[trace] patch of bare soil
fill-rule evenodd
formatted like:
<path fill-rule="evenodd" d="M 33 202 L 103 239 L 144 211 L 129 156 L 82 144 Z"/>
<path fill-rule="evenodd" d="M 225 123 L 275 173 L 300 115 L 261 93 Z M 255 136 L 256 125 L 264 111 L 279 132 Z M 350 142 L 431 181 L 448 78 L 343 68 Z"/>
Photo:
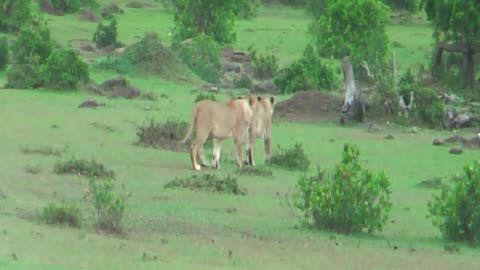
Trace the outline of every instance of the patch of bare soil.
<path fill-rule="evenodd" d="M 80 108 L 95 108 L 101 106 L 105 106 L 105 103 L 100 103 L 94 100 L 89 99 L 91 100 L 87 100 L 83 102 L 83 103 L 78 106 Z"/>
<path fill-rule="evenodd" d="M 80 19 L 91 22 L 95 22 L 96 23 L 100 21 L 100 20 L 96 15 L 93 10 L 89 9 L 82 9 L 80 13 Z"/>
<path fill-rule="evenodd" d="M 301 91 L 297 92 L 289 99 L 278 103 L 275 107 L 274 117 L 281 120 L 305 122 L 309 121 L 328 120 L 336 119 L 343 103 L 343 99 L 341 96 L 337 96 L 327 93 L 311 90 L 307 91 Z"/>

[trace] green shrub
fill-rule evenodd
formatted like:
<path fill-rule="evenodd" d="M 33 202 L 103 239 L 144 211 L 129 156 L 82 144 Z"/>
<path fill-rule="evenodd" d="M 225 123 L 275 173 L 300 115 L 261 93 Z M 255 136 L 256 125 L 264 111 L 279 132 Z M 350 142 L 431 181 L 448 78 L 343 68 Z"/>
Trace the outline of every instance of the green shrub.
<path fill-rule="evenodd" d="M 7 67 L 9 62 L 9 55 L 7 39 L 4 35 L 0 40 L 0 71 L 4 71 Z"/>
<path fill-rule="evenodd" d="M 62 202 L 62 204 L 58 205 L 51 203 L 44 207 L 41 215 L 41 220 L 48 224 L 65 224 L 72 227 L 80 227 L 82 218 L 80 210 L 75 204 Z"/>
<path fill-rule="evenodd" d="M 341 162 L 328 174 L 320 170 L 314 175 L 305 175 L 301 176 L 296 186 L 297 190 L 295 206 L 303 212 L 303 222 L 317 229 L 327 230 L 342 233 L 352 233 L 359 232 L 365 229 L 370 233 L 377 230 L 381 231 L 387 221 L 392 204 L 390 198 L 390 181 L 387 175 L 383 172 L 375 175 L 369 171 L 361 167 L 358 146 L 345 144 Z"/>
<path fill-rule="evenodd" d="M 237 178 L 229 175 L 223 178 L 218 177 L 216 174 L 203 174 L 201 175 L 193 175 L 193 176 L 181 179 L 177 178 L 170 182 L 165 185 L 164 188 L 184 188 L 194 190 L 204 190 L 212 192 L 227 193 L 238 195 L 246 195 L 246 189 L 238 185 Z"/>
<path fill-rule="evenodd" d="M 268 79 L 273 77 L 276 73 L 278 69 L 278 61 L 275 55 L 272 54 L 268 55 L 264 55 L 258 54 L 256 50 L 250 47 L 248 49 L 252 63 L 252 65 L 254 76 L 260 79 Z"/>
<path fill-rule="evenodd" d="M 127 204 L 125 197 L 121 196 L 114 192 L 113 187 L 113 181 L 110 177 L 103 180 L 98 180 L 93 177 L 89 179 L 89 188 L 93 198 L 93 206 L 97 213 L 97 225 L 102 229 L 112 232 L 120 232 L 122 228 L 122 221 Z"/>
<path fill-rule="evenodd" d="M 101 69 L 112 70 L 120 74 L 125 74 L 130 72 L 134 70 L 135 68 L 131 61 L 127 58 L 125 57 L 109 56 L 105 56 L 107 57 L 100 59 L 95 62 L 94 66 L 97 68 Z"/>
<path fill-rule="evenodd" d="M 293 62 L 292 64 L 278 72 L 274 79 L 274 83 L 280 88 L 283 93 L 287 94 L 302 90 L 320 89 L 327 90 L 331 90 L 335 89 L 335 82 L 338 81 L 338 74 L 336 74 L 332 65 L 326 64 L 324 60 L 322 60 L 312 45 L 308 45 L 304 52 L 303 57 Z"/>
<path fill-rule="evenodd" d="M 18 30 L 24 25 L 30 23 L 32 17 L 31 6 L 31 0 L 3 0 L 0 4 L 0 32 L 13 32 Z"/>
<path fill-rule="evenodd" d="M 238 1 L 211 0 L 211 1 L 197 0 L 173 0 L 174 14 L 173 43 L 178 43 L 190 38 L 203 34 L 210 36 L 217 42 L 222 44 L 235 42 L 236 36 L 233 28 L 236 18 L 234 13 Z"/>
<path fill-rule="evenodd" d="M 74 51 L 66 49 L 56 49 L 49 56 L 46 63 L 42 68 L 42 75 L 45 86 L 55 89 L 65 89 L 69 90 L 76 89 L 79 83 L 86 83 L 89 79 L 88 65 L 82 61 Z"/>
<path fill-rule="evenodd" d="M 104 25 L 101 21 L 97 26 L 97 28 L 93 36 L 92 40 L 96 45 L 97 48 L 103 48 L 109 46 L 116 46 L 120 44 L 117 41 L 117 22 L 115 18 L 111 18 L 109 25 Z"/>
<path fill-rule="evenodd" d="M 261 0 L 243 0 L 241 1 L 236 1 L 234 11 L 234 13 L 237 17 L 245 19 L 249 19 L 256 16 L 259 8 L 261 4 Z"/>
<path fill-rule="evenodd" d="M 244 73 L 242 73 L 240 77 L 241 78 L 235 79 L 233 81 L 236 88 L 238 88 L 251 89 L 253 85 L 252 79 L 246 74 Z"/>
<path fill-rule="evenodd" d="M 184 63 L 200 78 L 211 83 L 217 83 L 221 74 L 220 51 L 220 45 L 212 38 L 205 35 L 200 35 L 192 39 L 191 45 L 185 45 L 179 44 L 176 48 L 176 53 L 179 59 Z"/>
<path fill-rule="evenodd" d="M 108 170 L 103 164 L 99 163 L 93 159 L 89 160 L 72 158 L 72 159 L 62 162 L 57 162 L 55 163 L 53 172 L 57 174 L 78 174 L 89 177 L 114 178 L 115 174 L 113 170 Z"/>
<path fill-rule="evenodd" d="M 137 132 L 136 130 L 137 140 L 137 144 L 142 146 L 149 147 L 157 148 L 157 147 L 169 150 L 183 149 L 185 150 L 187 149 L 185 145 L 180 143 L 180 141 L 185 135 L 187 131 L 188 127 L 188 122 L 179 122 L 168 120 L 162 123 L 158 123 L 151 119 L 148 123 L 137 126 Z"/>
<path fill-rule="evenodd" d="M 55 10 L 61 10 L 67 13 L 73 13 L 79 10 L 82 5 L 81 0 L 50 0 L 51 3 Z"/>
<path fill-rule="evenodd" d="M 42 85 L 40 67 L 39 65 L 31 64 L 13 64 L 7 72 L 7 83 L 6 87 L 16 89 L 24 89 L 41 87 Z"/>
<path fill-rule="evenodd" d="M 241 175 L 258 176 L 272 176 L 273 174 L 273 172 L 270 165 L 269 167 L 268 165 L 266 166 L 254 166 L 256 167 L 250 166 L 242 166 L 242 168 L 237 172 Z"/>
<path fill-rule="evenodd" d="M 420 87 L 414 93 L 414 114 L 415 118 L 425 123 L 431 127 L 439 127 L 443 121 L 444 111 L 444 104 L 441 99 L 438 98 L 437 93 L 433 89 L 429 88 Z"/>
<path fill-rule="evenodd" d="M 196 102 L 207 99 L 210 100 L 215 101 L 217 100 L 214 94 L 205 94 L 201 93 L 199 94 L 198 94 L 195 100 L 195 102 Z"/>
<path fill-rule="evenodd" d="M 416 13 L 418 11 L 418 7 L 419 1 L 417 0 L 382 0 L 393 9 L 403 9 L 408 11 L 412 13 Z"/>
<path fill-rule="evenodd" d="M 471 164 L 465 166 L 463 174 L 454 176 L 454 184 L 451 186 L 443 185 L 440 194 L 434 196 L 433 200 L 428 202 L 428 217 L 431 218 L 434 226 L 438 227 L 444 237 L 449 240 L 458 241 L 466 241 L 475 244 L 480 243 L 480 161 L 476 161 Z"/>
<path fill-rule="evenodd" d="M 278 144 L 277 149 L 272 155 L 270 161 L 271 164 L 280 166 L 292 170 L 306 170 L 310 167 L 310 162 L 304 151 L 302 143 L 297 143 L 291 148 L 283 149 Z"/>

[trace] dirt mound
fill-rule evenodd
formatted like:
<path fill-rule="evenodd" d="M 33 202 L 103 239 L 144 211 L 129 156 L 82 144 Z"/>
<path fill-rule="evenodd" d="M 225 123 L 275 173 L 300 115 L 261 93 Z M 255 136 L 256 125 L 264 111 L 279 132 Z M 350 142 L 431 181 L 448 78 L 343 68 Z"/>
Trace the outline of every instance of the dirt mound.
<path fill-rule="evenodd" d="M 110 17 L 111 15 L 116 14 L 123 14 L 124 12 L 118 5 L 112 2 L 108 5 L 104 7 L 103 7 L 101 15 L 104 18 Z"/>
<path fill-rule="evenodd" d="M 141 91 L 137 88 L 131 85 L 128 80 L 122 77 L 118 77 L 116 78 L 110 79 L 104 82 L 100 85 L 92 85 L 88 87 L 88 90 L 100 95 L 110 97 L 123 97 L 128 99 L 132 99 L 137 97 L 140 95 Z"/>
<path fill-rule="evenodd" d="M 166 79 L 181 80 L 186 81 L 190 78 L 194 77 L 193 73 L 186 67 L 168 47 L 164 45 L 158 37 L 156 33 L 147 33 L 141 40 L 127 47 L 120 57 L 146 72 L 154 73 L 159 75 Z"/>
<path fill-rule="evenodd" d="M 82 9 L 80 13 L 80 19 L 91 22 L 99 22 L 100 20 L 96 15 L 93 10 L 89 9 Z"/>
<path fill-rule="evenodd" d="M 136 8 L 139 9 L 155 7 L 154 6 L 153 4 L 139 1 L 134 1 L 129 3 L 125 6 L 132 8 Z"/>
<path fill-rule="evenodd" d="M 327 93 L 310 90 L 311 91 L 301 91 L 297 92 L 289 99 L 278 103 L 275 107 L 274 118 L 295 121 L 310 121 L 326 119 L 332 119 L 337 118 L 337 115 L 343 103 L 343 97 L 337 96 Z"/>
<path fill-rule="evenodd" d="M 280 94 L 280 89 L 270 80 L 265 80 L 267 81 L 263 81 L 258 84 L 254 85 L 252 90 L 254 93 L 261 94 L 270 94 L 275 95 Z"/>
<path fill-rule="evenodd" d="M 94 100 L 87 100 L 85 101 L 77 107 L 82 108 L 95 108 L 101 106 L 105 106 L 105 103 L 100 103 Z"/>

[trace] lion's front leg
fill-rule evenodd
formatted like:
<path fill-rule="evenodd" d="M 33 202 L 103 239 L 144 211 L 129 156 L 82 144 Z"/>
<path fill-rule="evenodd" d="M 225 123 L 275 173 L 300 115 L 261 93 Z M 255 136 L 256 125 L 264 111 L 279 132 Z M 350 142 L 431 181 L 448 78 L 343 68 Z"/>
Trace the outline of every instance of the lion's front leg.
<path fill-rule="evenodd" d="M 213 151 L 213 157 L 212 166 L 216 169 L 218 170 L 220 167 L 219 162 L 221 151 L 222 144 L 222 140 L 213 138 L 213 144 L 214 142 Z"/>

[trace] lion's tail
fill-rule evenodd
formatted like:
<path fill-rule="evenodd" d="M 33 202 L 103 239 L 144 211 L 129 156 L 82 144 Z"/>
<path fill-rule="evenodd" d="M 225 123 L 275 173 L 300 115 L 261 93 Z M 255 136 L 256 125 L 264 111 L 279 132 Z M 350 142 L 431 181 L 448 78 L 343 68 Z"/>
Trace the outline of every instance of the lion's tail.
<path fill-rule="evenodd" d="M 180 141 L 181 143 L 185 143 L 191 135 L 196 119 L 196 109 L 197 111 L 196 107 L 192 112 L 191 120 L 189 126 L 187 133 L 184 138 Z"/>

